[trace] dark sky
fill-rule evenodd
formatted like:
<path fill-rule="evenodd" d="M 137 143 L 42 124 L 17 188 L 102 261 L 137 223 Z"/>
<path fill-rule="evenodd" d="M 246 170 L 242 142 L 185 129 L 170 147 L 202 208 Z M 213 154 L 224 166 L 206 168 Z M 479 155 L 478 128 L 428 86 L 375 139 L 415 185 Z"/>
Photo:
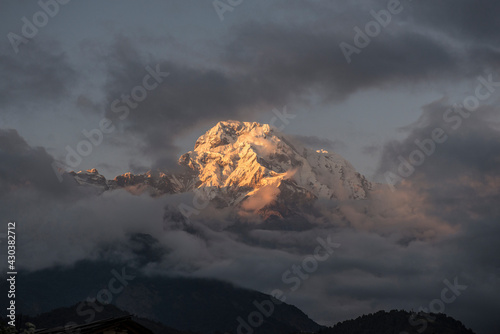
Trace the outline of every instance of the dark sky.
<path fill-rule="evenodd" d="M 149 209 L 144 229 L 154 233 L 166 203 L 120 194 L 97 200 L 87 194 L 77 194 L 53 175 L 51 164 L 55 159 L 66 166 L 68 150 L 76 150 L 88 131 L 102 127 L 109 129 L 90 149 L 90 153 L 68 169 L 82 170 L 95 167 L 108 178 L 128 171 L 143 172 L 152 168 L 173 168 L 180 154 L 192 149 L 196 138 L 219 121 L 231 119 L 269 123 L 277 109 L 296 116 L 282 129 L 313 147 L 337 151 L 371 180 L 383 182 L 394 179 L 402 160 L 423 160 L 408 177 L 399 178 L 399 190 L 364 203 L 342 203 L 343 213 L 351 218 L 352 226 L 336 234 L 343 253 L 289 299 L 318 321 L 328 323 L 387 307 L 416 308 L 438 298 L 444 279 L 468 282 L 469 289 L 445 310 L 485 334 L 495 325 L 492 314 L 498 314 L 500 285 L 499 239 L 500 135 L 499 111 L 500 81 L 500 2 L 453 0 L 351 1 L 248 0 L 219 14 L 211 1 L 72 1 L 54 6 L 54 0 L 46 15 L 37 1 L 1 1 L 0 31 L 0 159 L 1 219 L 25 220 L 30 249 L 46 251 L 45 260 L 25 264 L 32 270 L 94 256 L 92 246 L 121 237 L 125 230 L 135 230 L 134 208 Z M 241 243 L 231 237 L 207 232 L 206 238 L 219 243 L 196 240 L 188 235 L 166 236 L 161 241 L 170 244 L 183 240 L 191 247 L 179 246 L 178 260 L 193 261 L 195 275 L 222 278 L 269 293 L 283 269 L 312 250 L 315 232 L 329 231 L 320 226 L 312 232 L 295 235 L 255 232 L 254 237 L 264 243 L 266 239 L 284 247 L 295 243 L 298 250 L 290 253 Z M 45 230 L 44 239 L 31 232 L 49 224 L 81 243 L 59 240 Z M 260 267 L 269 270 L 261 278 L 248 281 L 246 269 Z M 100 236 L 88 231 L 104 221 L 112 228 Z M 357 213 L 367 210 L 373 214 L 368 222 Z M 419 145 L 430 153 L 418 157 Z M 112 208 L 116 200 L 128 209 Z M 470 310 L 481 310 L 481 315 L 472 315 Z M 86 205 L 95 209 L 84 215 Z M 71 244 L 72 251 L 59 254 Z M 352 53 L 345 57 L 346 44 Z M 192 260 L 202 253 L 207 258 Z M 95 219 L 82 219 L 87 214 Z"/>
<path fill-rule="evenodd" d="M 498 27 L 495 2 L 443 1 L 402 1 L 396 10 L 370 40 L 368 45 L 351 54 L 349 64 L 339 44 L 346 43 L 355 48 L 356 26 L 364 31 L 374 19 L 373 10 L 384 20 L 383 11 L 388 12 L 388 1 L 361 1 L 336 3 L 323 1 L 246 1 L 219 16 L 211 1 L 180 1 L 151 1 L 146 4 L 135 2 L 72 1 L 49 9 L 54 13 L 53 17 L 36 14 L 42 9 L 36 2 L 3 1 L 0 30 L 4 36 L 0 49 L 2 81 L 0 99 L 2 128 L 15 128 L 30 144 L 44 146 L 50 154 L 63 162 L 67 154 L 66 145 L 74 149 L 84 137 L 82 131 L 98 128 L 101 118 L 116 116 L 111 110 L 112 102 L 142 83 L 146 66 L 154 67 L 160 63 L 161 70 L 170 73 L 123 121 L 114 119 L 116 127 L 75 169 L 97 168 L 108 178 L 127 171 L 142 171 L 153 165 L 163 167 L 191 148 L 195 139 L 219 120 L 234 119 L 267 123 L 274 116 L 271 109 L 285 107 L 297 117 L 286 127 L 285 132 L 307 136 L 313 135 L 346 144 L 335 148 L 368 177 L 376 179 L 377 163 L 386 141 L 405 138 L 400 129 L 416 121 L 422 113 L 423 106 L 445 97 L 455 101 L 475 90 L 477 76 L 495 72 L 498 61 L 496 32 Z M 483 103 L 495 104 L 493 98 Z"/>

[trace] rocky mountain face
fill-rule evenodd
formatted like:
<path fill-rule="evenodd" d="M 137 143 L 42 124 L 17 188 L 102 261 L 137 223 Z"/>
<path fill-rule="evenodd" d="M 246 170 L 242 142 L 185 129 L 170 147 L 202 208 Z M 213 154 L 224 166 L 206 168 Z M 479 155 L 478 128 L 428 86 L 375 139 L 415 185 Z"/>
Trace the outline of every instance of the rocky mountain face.
<path fill-rule="evenodd" d="M 177 163 L 184 168 L 182 172 L 175 173 L 152 171 L 142 174 L 127 173 L 118 176 L 113 180 L 107 180 L 94 169 L 71 174 L 78 184 L 94 187 L 102 191 L 123 188 L 134 193 L 149 192 L 154 196 L 194 191 L 198 196 L 211 201 L 221 207 L 233 206 L 244 210 L 255 211 L 265 218 L 270 216 L 285 217 L 306 209 L 318 198 L 331 199 L 366 199 L 373 186 L 366 178 L 355 170 L 352 165 L 338 154 L 307 148 L 269 125 L 252 122 L 225 121 L 218 123 L 197 140 L 193 150 L 182 155 Z"/>

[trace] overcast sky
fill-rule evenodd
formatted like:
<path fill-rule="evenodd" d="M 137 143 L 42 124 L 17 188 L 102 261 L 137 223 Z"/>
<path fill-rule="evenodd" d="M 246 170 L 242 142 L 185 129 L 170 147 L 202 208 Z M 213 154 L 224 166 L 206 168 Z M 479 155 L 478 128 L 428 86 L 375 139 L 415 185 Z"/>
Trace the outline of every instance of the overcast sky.
<path fill-rule="evenodd" d="M 272 110 L 287 107 L 288 112 L 296 116 L 283 130 L 288 133 L 329 139 L 315 145 L 340 153 L 371 179 L 375 179 L 380 156 L 386 142 L 405 137 L 404 127 L 416 122 L 422 116 L 422 107 L 443 98 L 456 100 L 474 90 L 477 76 L 495 72 L 498 61 L 496 3 L 491 0 L 472 5 L 469 1 L 440 2 L 424 1 L 402 1 L 388 18 L 380 14 L 385 27 L 369 25 L 374 18 L 370 11 L 388 11 L 388 1 L 352 1 L 348 3 L 317 1 L 242 1 L 239 5 L 216 10 L 211 1 L 150 1 L 145 4 L 134 1 L 104 2 L 91 0 L 83 2 L 71 1 L 53 10 L 53 17 L 36 14 L 43 9 L 35 2 L 3 1 L 0 31 L 3 36 L 0 53 L 2 78 L 0 100 L 2 128 L 14 128 L 31 145 L 42 146 L 59 161 L 64 162 L 68 145 L 74 149 L 84 137 L 82 131 L 98 128 L 100 120 L 106 116 L 112 118 L 117 127 L 74 169 L 80 170 L 96 167 L 108 178 L 127 171 L 144 171 L 151 167 L 166 167 L 193 146 L 195 139 L 219 120 L 233 119 L 268 123 L 274 116 Z M 156 67 L 171 74 L 156 88 L 122 121 L 111 110 L 112 102 L 142 83 L 146 66 Z M 372 30 L 369 45 L 357 49 L 354 39 L 356 26 L 365 32 L 367 25 Z M 340 45 L 343 41 L 359 51 L 350 53 L 348 62 Z M 29 23 L 39 25 L 34 33 Z M 493 104 L 494 99 L 483 102 Z"/>
<path fill-rule="evenodd" d="M 328 292 L 310 286 L 291 300 L 322 323 L 344 319 L 381 308 L 417 306 L 439 295 L 443 279 L 463 278 L 469 281 L 471 292 L 449 311 L 466 319 L 487 334 L 500 305 L 492 296 L 499 291 L 500 265 L 498 261 L 500 161 L 499 109 L 500 85 L 500 1 L 369 0 L 343 1 L 284 0 L 254 1 L 221 1 L 216 9 L 212 1 L 191 0 L 145 1 L 72 1 L 44 9 L 35 1 L 1 1 L 0 5 L 0 155 L 0 196 L 6 205 L 0 211 L 2 219 L 22 218 L 34 226 L 42 213 L 44 223 L 55 222 L 61 208 L 68 208 L 66 218 L 78 223 L 85 203 L 95 207 L 95 224 L 106 217 L 119 224 L 104 205 L 91 198 L 75 204 L 67 201 L 82 197 L 64 197 L 71 191 L 55 177 L 51 165 L 54 159 L 73 170 L 96 168 L 109 179 L 127 171 L 143 172 L 153 168 L 174 168 L 179 155 L 192 149 L 197 138 L 220 120 L 271 122 L 277 111 L 295 116 L 284 123 L 283 132 L 296 136 L 312 147 L 338 152 L 371 180 L 387 182 L 402 174 L 400 157 L 409 161 L 419 144 L 433 142 L 432 152 L 421 156 L 426 160 L 402 182 L 403 206 L 393 197 L 382 210 L 380 202 L 369 202 L 364 209 L 345 204 L 344 213 L 351 216 L 356 232 L 343 231 L 337 238 L 347 251 L 340 261 L 342 269 L 327 269 L 316 279 Z M 197 276 L 230 277 L 233 282 L 268 292 L 274 283 L 269 280 L 246 281 L 246 272 L 213 265 L 215 254 L 208 266 L 200 265 Z M 268 258 L 268 250 L 251 250 L 226 236 L 218 236 L 231 252 L 252 255 L 236 258 L 238 266 L 252 268 Z M 68 150 L 76 150 L 88 131 L 105 128 L 107 132 L 74 167 L 68 164 Z M 119 202 L 131 207 L 149 208 L 153 219 L 160 219 L 164 204 L 150 203 L 150 199 L 132 200 L 117 194 Z M 276 246 L 297 241 L 303 255 L 309 252 L 313 235 L 281 236 Z M 88 235 L 89 243 L 65 255 L 64 264 L 87 256 L 88 245 L 107 236 Z M 380 220 L 374 227 L 353 213 L 374 209 Z M 332 302 L 331 308 L 318 309 L 315 305 L 322 294 Z M 352 281 L 358 271 L 371 273 L 371 280 Z M 260 234 L 253 236 L 263 243 L 278 236 Z M 467 315 L 471 308 L 481 309 L 484 318 Z M 343 290 L 327 285 L 329 281 L 351 286 Z M 46 251 L 56 258 L 65 245 Z M 40 210 L 36 216 L 24 211 L 26 206 Z M 395 296 L 388 292 L 396 283 L 401 285 Z M 51 255 L 45 264 L 33 264 L 33 268 L 52 265 Z M 78 235 L 83 227 L 68 231 L 67 235 Z M 384 261 L 402 264 L 396 271 Z M 298 258 L 281 258 L 288 265 Z M 220 255 L 220 249 L 201 251 Z M 19 191 L 31 186 L 34 193 Z M 43 196 L 43 205 L 35 203 Z"/>

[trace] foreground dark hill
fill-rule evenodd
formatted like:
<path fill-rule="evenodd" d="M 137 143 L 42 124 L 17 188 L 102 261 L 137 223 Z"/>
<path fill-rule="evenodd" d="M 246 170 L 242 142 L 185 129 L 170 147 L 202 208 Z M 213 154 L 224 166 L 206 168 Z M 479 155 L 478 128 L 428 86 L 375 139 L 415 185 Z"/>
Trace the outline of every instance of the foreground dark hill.
<path fill-rule="evenodd" d="M 46 329 L 51 329 L 60 327 L 64 327 L 70 323 L 81 323 L 81 319 L 78 313 L 78 304 L 72 305 L 74 306 L 60 308 L 35 316 L 24 316 L 20 319 L 18 321 L 21 325 L 29 322 L 35 325 L 37 330 Z M 148 319 L 138 317 L 134 317 L 131 319 L 139 324 L 151 330 L 155 334 L 189 334 L 193 332 L 175 330 L 159 323 Z M 93 321 L 115 318 L 119 318 L 130 314 L 122 310 L 111 304 L 107 305 L 104 305 L 101 311 L 95 314 L 95 318 Z"/>
<path fill-rule="evenodd" d="M 383 311 L 372 314 L 364 315 L 352 320 L 348 320 L 337 324 L 330 328 L 320 330 L 317 334 L 475 334 L 472 330 L 466 328 L 461 322 L 454 319 L 443 314 L 417 314 L 404 311 L 393 310 L 389 312 Z"/>
<path fill-rule="evenodd" d="M 239 317 L 247 322 L 250 314 L 257 312 L 262 313 L 253 302 L 270 304 L 272 299 L 269 295 L 258 292 L 235 287 L 227 283 L 211 280 L 167 277 L 147 277 L 122 264 L 86 262 L 79 263 L 71 268 L 48 269 L 32 273 L 19 273 L 17 283 L 19 294 L 16 301 L 18 313 L 36 315 L 58 308 L 76 304 L 87 299 L 90 303 L 79 304 L 70 320 L 80 324 L 93 320 L 101 311 L 100 303 L 92 304 L 96 299 L 110 302 L 126 312 L 161 323 L 166 326 L 182 330 L 189 330 L 205 333 L 220 331 L 236 332 L 239 325 Z M 262 317 L 264 322 L 258 326 L 253 326 L 254 333 L 289 333 L 295 331 L 313 332 L 322 328 L 296 307 L 283 303 L 278 305 L 273 303 L 271 315 Z"/>
<path fill-rule="evenodd" d="M 425 333 L 432 334 L 475 334 L 472 330 L 468 329 L 460 322 L 443 314 L 436 314 L 420 315 L 414 314 L 404 311 L 393 310 L 389 312 L 381 311 L 374 314 L 364 315 L 352 320 L 349 320 L 339 323 L 333 327 L 320 330 L 314 334 L 419 334 Z M 69 322 L 76 322 L 80 321 L 77 309 L 79 305 L 74 305 L 70 307 L 61 308 L 33 317 L 24 317 L 18 320 L 23 323 L 30 322 L 36 325 L 37 329 L 58 327 L 63 326 Z M 156 334 L 189 334 L 194 332 L 182 331 L 170 328 L 160 323 L 143 318 L 137 317 L 133 317 L 134 321 L 149 329 Z M 116 318 L 130 314 L 112 305 L 104 305 L 101 312 L 97 313 L 94 320 L 99 320 L 112 318 Z M 244 330 L 240 332 L 234 330 L 223 332 L 228 334 L 239 333 L 248 333 Z M 221 331 L 215 331 L 212 333 L 221 333 Z M 262 332 L 257 329 L 255 333 Z M 295 333 L 308 333 L 303 331 Z"/>

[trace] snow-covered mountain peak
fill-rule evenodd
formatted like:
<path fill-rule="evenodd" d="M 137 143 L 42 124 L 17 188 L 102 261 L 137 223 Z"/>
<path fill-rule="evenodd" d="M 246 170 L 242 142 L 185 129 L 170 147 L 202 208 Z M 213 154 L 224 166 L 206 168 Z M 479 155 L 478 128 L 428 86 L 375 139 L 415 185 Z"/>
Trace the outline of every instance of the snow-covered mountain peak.
<path fill-rule="evenodd" d="M 265 138 L 271 131 L 271 127 L 266 124 L 260 124 L 256 122 L 247 122 L 233 121 L 223 121 L 219 122 L 197 140 L 195 145 L 194 150 L 198 152 L 208 151 L 212 151 L 218 147 L 224 145 L 233 144 L 243 137 L 249 138 Z"/>
<path fill-rule="evenodd" d="M 193 150 L 186 153 L 179 158 L 179 165 L 186 167 L 182 172 L 174 173 L 151 171 L 144 174 L 127 173 L 118 176 L 113 180 L 107 180 L 94 169 L 72 174 L 79 184 L 93 186 L 102 191 L 124 188 L 135 194 L 148 191 L 154 196 L 160 196 L 167 193 L 173 194 L 193 191 L 204 198 L 215 201 L 218 206 L 235 206 L 240 214 L 257 213 L 263 217 L 294 215 L 309 207 L 315 199 L 365 199 L 373 185 L 356 171 L 352 165 L 338 154 L 321 149 L 308 148 L 293 136 L 286 135 L 270 125 L 253 122 L 225 121 L 216 124 L 197 140 Z"/>
<path fill-rule="evenodd" d="M 309 193 L 318 198 L 356 199 L 366 198 L 367 190 L 372 186 L 365 178 L 355 171 L 351 164 L 337 154 L 321 150 L 316 151 L 305 147 L 291 137 L 285 135 L 269 125 L 252 122 L 227 121 L 218 123 L 197 140 L 194 150 L 182 155 L 179 162 L 193 170 L 198 176 L 200 183 L 198 187 L 210 198 L 218 197 L 224 192 L 243 194 L 247 195 L 263 187 L 272 185 L 279 188 L 286 179 L 286 184 Z M 231 203 L 239 199 L 228 199 Z"/>

